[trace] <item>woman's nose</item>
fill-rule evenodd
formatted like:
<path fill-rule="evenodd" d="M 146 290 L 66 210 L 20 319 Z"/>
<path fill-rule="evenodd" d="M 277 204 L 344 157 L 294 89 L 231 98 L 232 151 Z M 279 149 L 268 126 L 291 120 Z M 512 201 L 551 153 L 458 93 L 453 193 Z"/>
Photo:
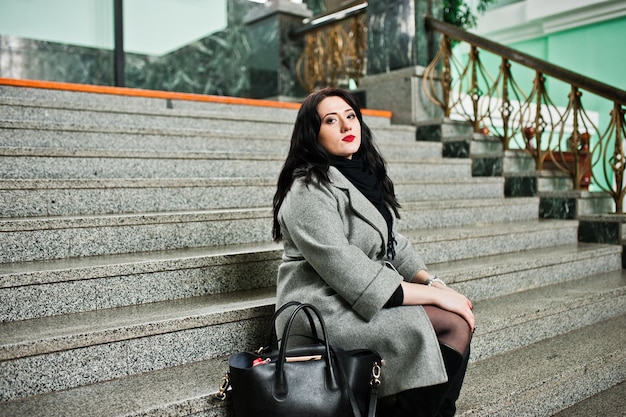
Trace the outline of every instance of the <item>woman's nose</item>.
<path fill-rule="evenodd" d="M 352 128 L 349 122 L 345 121 L 342 121 L 341 127 L 341 131 L 344 132 L 351 130 Z"/>

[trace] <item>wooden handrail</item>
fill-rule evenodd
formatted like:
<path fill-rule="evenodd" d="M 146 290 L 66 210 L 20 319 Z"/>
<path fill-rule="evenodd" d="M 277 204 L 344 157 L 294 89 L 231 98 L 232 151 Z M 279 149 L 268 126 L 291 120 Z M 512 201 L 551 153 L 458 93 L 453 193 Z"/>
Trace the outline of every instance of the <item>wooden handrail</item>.
<path fill-rule="evenodd" d="M 548 62 L 510 48 L 474 34 L 465 31 L 458 27 L 436 19 L 431 16 L 425 16 L 425 22 L 428 30 L 434 30 L 442 33 L 456 40 L 467 42 L 480 48 L 494 53 L 504 58 L 521 64 L 537 71 L 608 99 L 615 102 L 626 105 L 626 91 L 622 90 L 601 82 L 592 79 Z"/>

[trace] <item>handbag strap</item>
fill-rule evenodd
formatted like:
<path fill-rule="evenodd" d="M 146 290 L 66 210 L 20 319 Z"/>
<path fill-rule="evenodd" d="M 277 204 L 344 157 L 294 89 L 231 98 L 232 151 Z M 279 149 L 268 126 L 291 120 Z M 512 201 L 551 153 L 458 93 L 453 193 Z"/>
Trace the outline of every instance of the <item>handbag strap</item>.
<path fill-rule="evenodd" d="M 372 378 L 370 382 L 370 393 L 369 397 L 367 417 L 375 417 L 377 403 L 378 387 L 380 384 L 380 366 L 378 363 L 374 362 L 372 366 Z M 347 395 L 350 401 L 352 409 L 353 417 L 362 417 L 360 410 L 349 383 L 343 367 L 340 360 L 334 360 L 340 376 L 344 382 L 344 394 Z"/>
<path fill-rule="evenodd" d="M 320 312 L 314 305 L 295 302 L 289 302 L 281 307 L 274 315 L 274 320 L 286 307 L 295 306 L 295 307 L 284 329 L 277 365 L 277 377 L 281 377 L 284 362 L 287 343 L 293 322 L 298 314 L 302 311 L 306 313 L 311 330 L 320 343 L 325 345 L 327 356 L 329 376 L 332 382 L 335 378 L 337 372 L 343 380 L 343 393 L 348 396 L 352 407 L 353 417 L 363 417 L 361 413 L 351 388 L 349 386 L 348 379 L 342 366 L 329 343 L 325 323 Z M 380 365 L 375 362 L 372 365 L 372 378 L 370 382 L 370 394 L 367 417 L 374 417 L 376 411 L 378 387 L 380 383 Z M 316 326 L 312 316 L 316 316 L 322 332 L 322 339 L 317 338 Z"/>
<path fill-rule="evenodd" d="M 276 331 L 276 320 L 287 308 L 291 307 L 295 307 L 301 305 L 302 303 L 295 301 L 291 301 L 284 304 L 278 309 L 274 313 L 271 320 L 271 325 L 269 329 L 269 336 L 268 338 L 269 342 L 268 346 L 261 349 L 266 350 L 270 350 L 274 345 L 276 350 L 278 350 L 278 344 L 279 340 Z M 306 308 L 304 311 L 308 319 L 309 325 L 311 329 L 312 335 L 311 339 L 315 341 L 320 341 L 315 323 L 311 314 Z"/>

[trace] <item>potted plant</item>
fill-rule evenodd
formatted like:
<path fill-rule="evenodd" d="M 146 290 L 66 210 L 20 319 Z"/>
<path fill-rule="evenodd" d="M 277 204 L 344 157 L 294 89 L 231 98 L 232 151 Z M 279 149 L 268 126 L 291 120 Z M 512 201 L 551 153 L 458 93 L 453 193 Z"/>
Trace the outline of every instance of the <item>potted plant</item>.
<path fill-rule="evenodd" d="M 498 0 L 477 0 L 468 2 L 463 0 L 443 0 L 444 12 L 443 20 L 448 23 L 458 26 L 464 29 L 468 29 L 476 26 L 477 13 L 484 13 L 490 4 L 495 4 Z"/>

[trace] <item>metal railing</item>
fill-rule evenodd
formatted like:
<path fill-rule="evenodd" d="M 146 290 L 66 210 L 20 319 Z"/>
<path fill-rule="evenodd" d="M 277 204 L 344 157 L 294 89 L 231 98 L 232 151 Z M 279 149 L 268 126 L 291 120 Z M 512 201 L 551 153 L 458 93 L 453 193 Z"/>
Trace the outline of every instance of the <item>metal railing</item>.
<path fill-rule="evenodd" d="M 626 92 L 478 36 L 433 18 L 425 17 L 427 28 L 443 35 L 438 53 L 426 69 L 423 81 L 428 98 L 442 109 L 445 117 L 460 117 L 472 123 L 475 131 L 499 137 L 505 150 L 520 149 L 532 155 L 537 170 L 542 170 L 547 163 L 571 176 L 574 189 L 586 189 L 591 182 L 614 199 L 616 213 L 623 213 L 623 201 L 625 193 L 624 172 L 626 165 L 623 142 L 626 138 L 625 108 Z M 613 104 L 608 125 L 602 126 L 583 106 L 583 92 L 590 92 Z M 569 94 L 562 106 L 556 106 L 549 92 L 548 79 L 566 83 L 569 87 Z M 513 63 L 534 73 L 532 85 L 524 90 L 513 75 Z M 500 63 L 497 75 L 491 76 L 480 57 L 480 51 L 487 51 L 500 58 Z M 459 60 L 452 52 L 452 40 L 469 44 L 469 53 L 466 63 Z"/>
<path fill-rule="evenodd" d="M 296 66 L 298 80 L 307 92 L 311 92 L 320 87 L 331 86 L 340 86 L 347 87 L 352 80 L 357 86 L 360 79 L 365 73 L 366 67 L 367 45 L 366 2 L 341 11 L 317 18 L 306 24 L 300 29 L 292 33 L 292 37 L 297 38 L 304 37 L 304 47 Z"/>

